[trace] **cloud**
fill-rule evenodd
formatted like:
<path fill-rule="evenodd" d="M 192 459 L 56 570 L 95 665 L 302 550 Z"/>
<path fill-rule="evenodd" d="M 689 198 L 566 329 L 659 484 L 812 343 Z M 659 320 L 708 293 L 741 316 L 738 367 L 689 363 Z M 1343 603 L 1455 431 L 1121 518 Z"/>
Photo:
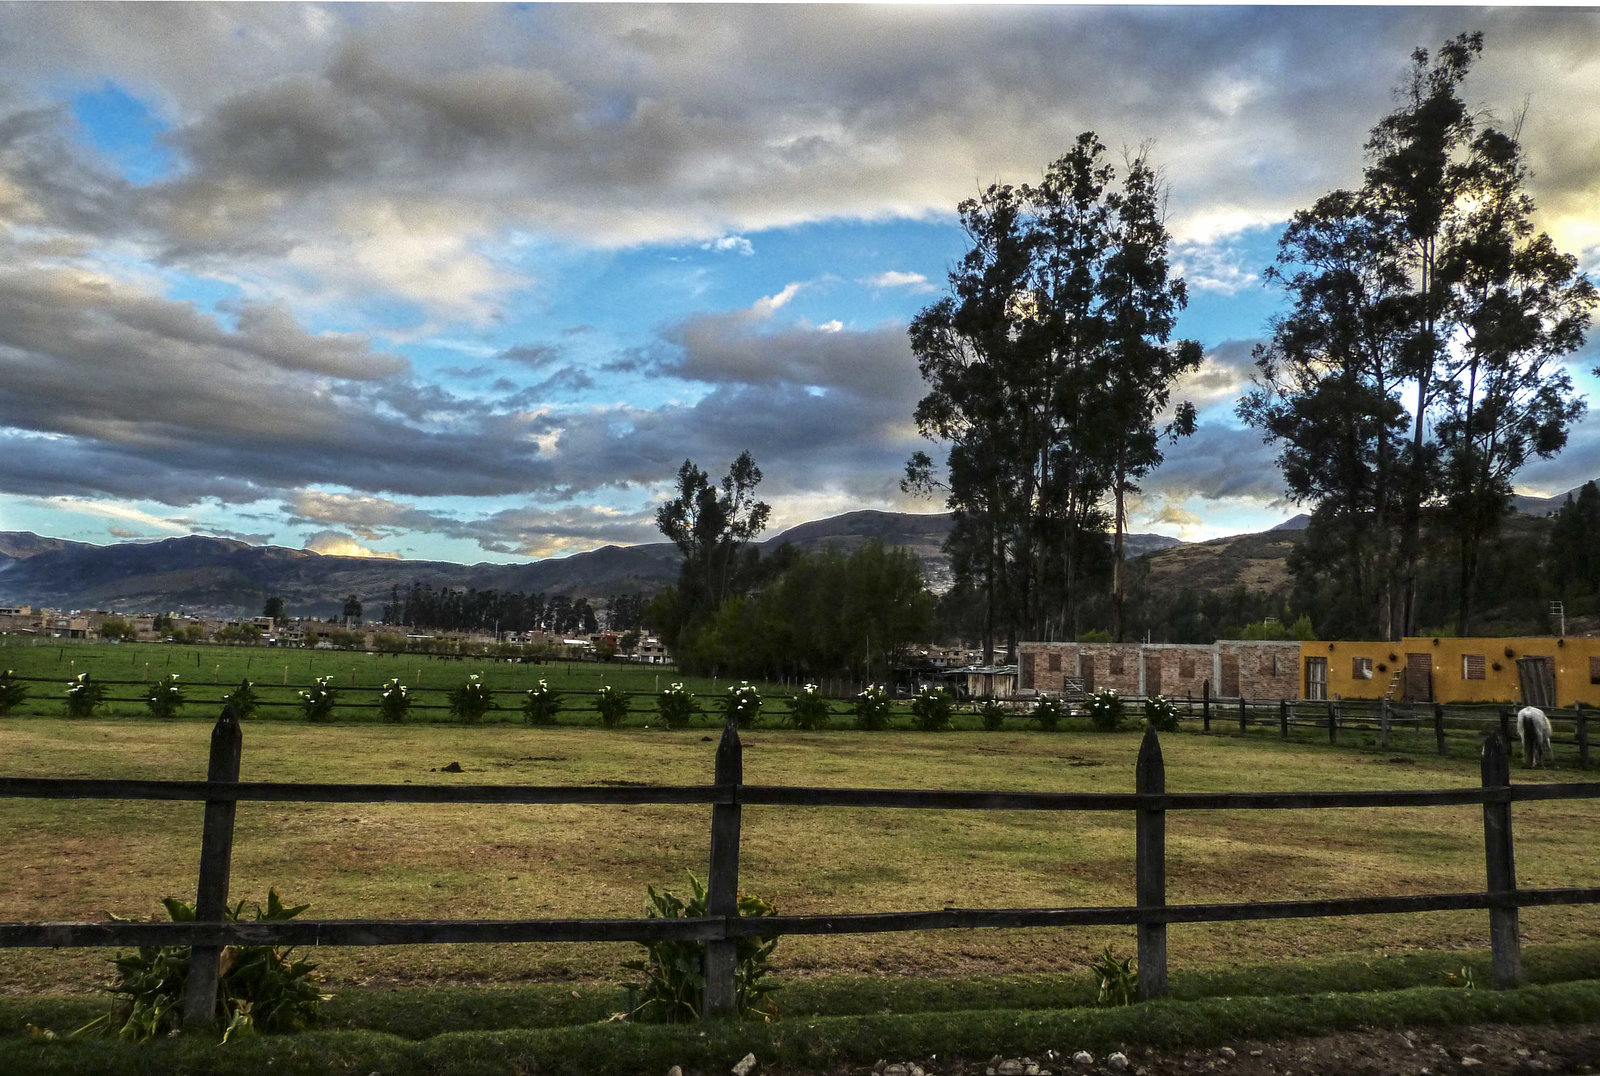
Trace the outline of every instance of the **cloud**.
<path fill-rule="evenodd" d="M 721 237 L 701 245 L 701 249 L 719 252 L 731 252 L 746 256 L 754 255 L 754 247 L 747 237 L 735 235 Z"/>
<path fill-rule="evenodd" d="M 108 526 L 106 529 L 108 534 L 114 537 L 125 540 L 146 537 L 146 533 L 117 526 Z"/>
<path fill-rule="evenodd" d="M 328 556 L 352 557 L 386 559 L 401 559 L 398 553 L 376 551 L 360 544 L 351 535 L 329 530 L 317 532 L 306 538 L 303 548 L 308 551 Z"/>
<path fill-rule="evenodd" d="M 1284 495 L 1282 480 L 1276 465 L 1276 450 L 1263 442 L 1258 432 L 1215 423 L 1201 423 L 1195 434 L 1165 449 L 1166 461 L 1141 483 L 1145 498 L 1162 497 L 1169 501 L 1184 501 L 1194 496 L 1205 499 L 1240 498 L 1267 503 L 1281 501 Z"/>
<path fill-rule="evenodd" d="M 904 288 L 914 293 L 930 293 L 938 290 L 936 286 L 930 283 L 924 274 L 912 272 L 887 271 L 863 279 L 862 282 L 877 288 Z"/>

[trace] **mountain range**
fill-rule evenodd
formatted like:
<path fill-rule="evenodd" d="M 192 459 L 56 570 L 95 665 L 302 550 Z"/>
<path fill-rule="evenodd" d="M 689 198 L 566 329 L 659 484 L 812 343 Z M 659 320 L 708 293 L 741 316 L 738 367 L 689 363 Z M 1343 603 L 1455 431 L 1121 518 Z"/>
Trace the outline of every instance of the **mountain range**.
<path fill-rule="evenodd" d="M 633 592 L 651 593 L 676 581 L 680 555 L 670 542 L 617 546 L 524 564 L 462 563 L 334 556 L 276 546 L 256 546 L 230 539 L 194 535 L 155 541 L 100 545 L 43 537 L 27 532 L 0 532 L 0 604 L 30 604 L 55 608 L 185 612 L 226 616 L 255 615 L 269 596 L 282 597 L 290 615 L 336 615 L 346 595 L 355 594 L 375 614 L 394 588 L 417 582 L 433 586 L 581 596 L 593 599 Z M 805 550 L 829 548 L 847 552 L 875 540 L 916 553 L 930 587 L 941 592 L 951 585 L 949 560 L 941 547 L 952 526 L 952 515 L 861 510 L 802 524 L 757 544 L 766 552 L 786 543 Z M 1155 534 L 1129 534 L 1125 537 L 1129 557 L 1180 545 L 1177 539 Z"/>

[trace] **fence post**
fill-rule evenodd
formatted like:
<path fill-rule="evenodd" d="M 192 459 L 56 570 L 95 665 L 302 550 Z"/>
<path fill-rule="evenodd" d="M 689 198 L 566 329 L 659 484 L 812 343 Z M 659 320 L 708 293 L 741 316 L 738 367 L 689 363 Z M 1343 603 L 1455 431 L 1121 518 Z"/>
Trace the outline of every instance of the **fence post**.
<path fill-rule="evenodd" d="M 1391 744 L 1390 731 L 1391 725 L 1390 702 L 1385 698 L 1380 701 L 1379 716 L 1380 736 L 1381 748 L 1385 751 L 1389 751 Z"/>
<path fill-rule="evenodd" d="M 1577 702 L 1575 706 L 1576 736 L 1580 769 L 1587 769 L 1589 765 L 1589 746 L 1588 721 L 1583 702 Z"/>
<path fill-rule="evenodd" d="M 1289 737 L 1290 718 L 1289 715 L 1290 705 L 1287 699 L 1280 700 L 1279 713 L 1280 737 L 1286 741 Z"/>
<path fill-rule="evenodd" d="M 1136 814 L 1136 903 L 1141 910 L 1166 906 L 1165 871 L 1165 810 L 1140 807 Z M 1139 998 L 1143 1000 L 1166 996 L 1168 992 L 1167 961 L 1167 924 L 1141 922 L 1137 928 Z M 1164 763 L 1158 737 L 1154 729 L 1147 727 L 1136 764 L 1136 793 L 1165 793 Z"/>
<path fill-rule="evenodd" d="M 1337 716 L 1334 702 L 1330 699 L 1327 704 L 1328 729 L 1329 743 L 1336 744 L 1337 740 Z"/>
<path fill-rule="evenodd" d="M 1239 699 L 1239 726 L 1241 735 L 1247 734 L 1247 716 L 1246 701 L 1242 693 Z"/>
<path fill-rule="evenodd" d="M 1514 741 L 1511 726 L 1511 714 L 1508 708 L 1500 708 L 1498 714 L 1500 733 L 1509 752 L 1510 746 Z"/>
<path fill-rule="evenodd" d="M 205 805 L 195 913 L 196 922 L 222 922 L 227 906 L 236 800 L 206 800 Z M 196 946 L 191 949 L 182 1023 L 186 1027 L 203 1027 L 217 1020 L 217 1000 L 220 946 Z M 232 707 L 225 705 L 212 732 L 207 777 L 208 782 L 234 782 L 238 780 L 242 747 L 242 732 Z"/>
<path fill-rule="evenodd" d="M 1484 803 L 1484 826 L 1488 891 L 1491 897 L 1501 896 L 1513 900 L 1516 889 L 1510 801 Z M 1497 989 L 1511 988 L 1519 983 L 1522 976 L 1519 933 L 1519 912 L 1515 902 L 1490 907 L 1493 984 Z M 1510 769 L 1507 740 L 1492 732 L 1486 739 L 1482 752 L 1482 784 L 1485 789 L 1510 789 Z"/>
<path fill-rule="evenodd" d="M 1203 681 L 1202 688 L 1202 706 L 1203 732 L 1209 733 L 1210 729 L 1211 708 L 1210 701 L 1210 680 Z"/>
<path fill-rule="evenodd" d="M 1448 752 L 1444 722 L 1444 709 L 1442 703 L 1437 702 L 1433 703 L 1434 726 L 1437 754 L 1444 757 Z"/>
<path fill-rule="evenodd" d="M 714 804 L 708 877 L 707 916 L 726 918 L 737 917 L 738 864 L 741 820 L 741 809 L 737 801 L 739 786 L 742 782 L 742 749 L 735 720 L 729 718 L 716 751 L 714 781 L 718 792 L 732 792 L 733 802 Z M 726 937 L 706 943 L 704 975 L 704 1013 L 708 1016 L 732 1016 L 736 1010 L 736 939 Z"/>

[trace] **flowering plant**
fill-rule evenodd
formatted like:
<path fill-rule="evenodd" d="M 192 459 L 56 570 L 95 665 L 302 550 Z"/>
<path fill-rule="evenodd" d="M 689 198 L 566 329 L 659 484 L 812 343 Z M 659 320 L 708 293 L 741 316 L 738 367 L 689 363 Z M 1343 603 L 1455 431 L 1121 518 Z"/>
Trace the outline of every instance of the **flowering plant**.
<path fill-rule="evenodd" d="M 1179 727 L 1179 715 L 1177 705 L 1162 694 L 1148 697 L 1144 703 L 1145 720 L 1147 727 L 1160 731 L 1176 731 Z"/>
<path fill-rule="evenodd" d="M 674 729 L 687 727 L 692 715 L 696 710 L 693 694 L 686 690 L 682 683 L 673 683 L 660 693 L 657 699 L 658 710 L 668 727 Z"/>
<path fill-rule="evenodd" d="M 486 710 L 497 708 L 489 689 L 478 674 L 470 674 L 460 687 L 447 692 L 447 695 L 451 716 L 466 723 L 479 723 Z"/>
<path fill-rule="evenodd" d="M 17 681 L 15 670 L 7 669 L 0 673 L 0 715 L 4 715 L 25 700 L 28 692 L 27 686 Z"/>
<path fill-rule="evenodd" d="M 179 674 L 171 673 L 151 685 L 147 699 L 147 705 L 151 715 L 158 718 L 173 718 L 185 701 L 178 682 Z"/>
<path fill-rule="evenodd" d="M 1081 709 L 1089 717 L 1094 728 L 1099 731 L 1116 731 L 1126 714 L 1123 699 L 1113 690 L 1105 689 L 1088 694 Z"/>
<path fill-rule="evenodd" d="M 994 699 L 987 699 L 979 707 L 979 714 L 983 722 L 984 728 L 989 731 L 998 731 L 1002 729 L 1007 712 L 1005 705 Z"/>
<path fill-rule="evenodd" d="M 857 695 L 855 705 L 857 728 L 864 730 L 880 730 L 886 727 L 891 703 L 887 690 L 883 685 L 870 685 Z"/>
<path fill-rule="evenodd" d="M 332 685 L 333 676 L 318 676 L 312 688 L 298 692 L 304 714 L 307 720 L 313 722 L 326 722 L 332 720 L 332 711 L 338 692 Z"/>
<path fill-rule="evenodd" d="M 1039 727 L 1044 731 L 1053 731 L 1058 727 L 1060 720 L 1067 714 L 1067 706 L 1060 700 L 1052 696 L 1040 696 L 1035 703 L 1032 715 L 1039 723 Z"/>
<path fill-rule="evenodd" d="M 922 731 L 942 731 L 950 728 L 953 704 L 949 695 L 940 687 L 921 689 L 911 704 L 912 713 L 917 718 Z"/>
<path fill-rule="evenodd" d="M 630 702 L 629 696 L 610 685 L 603 685 L 596 694 L 595 707 L 604 726 L 610 728 L 616 727 L 629 714 Z"/>
<path fill-rule="evenodd" d="M 225 706 L 232 706 L 236 719 L 243 720 L 253 716 L 257 708 L 259 699 L 253 689 L 253 682 L 246 679 L 241 681 L 239 687 L 232 692 L 223 696 L 222 701 Z"/>
<path fill-rule="evenodd" d="M 831 711 L 828 701 L 819 692 L 818 686 L 814 684 L 805 684 L 800 694 L 790 700 L 790 718 L 796 728 L 808 731 L 813 731 L 825 728 L 831 715 Z"/>
<path fill-rule="evenodd" d="M 88 672 L 80 673 L 68 682 L 66 693 L 68 714 L 74 717 L 86 717 L 91 716 L 95 708 L 103 699 L 106 692 L 106 686 L 92 681 Z"/>
<path fill-rule="evenodd" d="M 741 681 L 738 686 L 730 686 L 723 700 L 724 717 L 734 720 L 738 727 L 744 728 L 753 724 L 760 712 L 762 701 L 759 691 L 747 681 Z"/>
<path fill-rule="evenodd" d="M 381 689 L 379 706 L 381 719 L 387 723 L 402 723 L 407 716 L 412 702 L 407 687 L 400 682 L 397 677 L 386 682 Z"/>
<path fill-rule="evenodd" d="M 523 700 L 523 709 L 525 720 L 529 725 L 551 725 L 556 723 L 556 716 L 561 707 L 561 695 L 549 686 L 546 680 L 541 678 L 535 687 L 528 689 Z"/>

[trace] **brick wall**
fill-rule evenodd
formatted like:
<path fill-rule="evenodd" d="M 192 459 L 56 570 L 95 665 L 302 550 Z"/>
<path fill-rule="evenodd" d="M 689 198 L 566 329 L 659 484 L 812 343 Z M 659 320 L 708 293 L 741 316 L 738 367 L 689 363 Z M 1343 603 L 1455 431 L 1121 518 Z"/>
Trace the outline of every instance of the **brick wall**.
<path fill-rule="evenodd" d="M 1249 698 L 1299 698 L 1300 644 L 1294 643 L 1222 641 L 1211 645 L 1156 644 L 1053 643 L 1025 642 L 1020 644 L 1022 690 L 1061 692 L 1065 677 L 1082 678 L 1090 690 L 1111 689 L 1126 695 L 1161 693 L 1173 698 L 1200 697 L 1209 683 L 1212 696 L 1241 692 Z"/>

